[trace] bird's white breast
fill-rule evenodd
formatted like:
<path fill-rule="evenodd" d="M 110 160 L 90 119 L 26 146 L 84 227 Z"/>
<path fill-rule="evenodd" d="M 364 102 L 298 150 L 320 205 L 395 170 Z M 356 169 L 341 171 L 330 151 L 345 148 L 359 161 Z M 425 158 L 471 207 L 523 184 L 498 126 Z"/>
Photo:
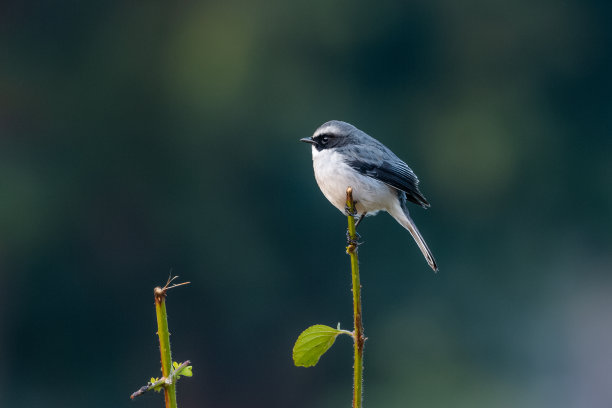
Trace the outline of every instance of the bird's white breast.
<path fill-rule="evenodd" d="M 321 190 L 327 199 L 344 214 L 346 201 L 346 190 L 349 186 L 353 188 L 353 195 L 358 213 L 367 212 L 371 215 L 380 210 L 386 210 L 397 203 L 397 191 L 383 183 L 373 178 L 361 174 L 349 166 L 344 160 L 342 154 L 335 149 L 326 149 L 319 151 L 313 145 L 312 152 L 315 178 Z"/>

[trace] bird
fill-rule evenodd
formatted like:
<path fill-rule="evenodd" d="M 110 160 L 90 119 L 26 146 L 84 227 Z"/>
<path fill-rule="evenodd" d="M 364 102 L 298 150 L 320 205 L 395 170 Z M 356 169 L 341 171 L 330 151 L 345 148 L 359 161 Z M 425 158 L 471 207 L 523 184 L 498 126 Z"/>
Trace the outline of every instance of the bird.
<path fill-rule="evenodd" d="M 353 197 L 358 218 L 357 225 L 367 216 L 374 215 L 380 211 L 386 211 L 401 225 L 410 232 L 430 267 L 437 273 L 438 267 L 432 253 L 409 214 L 407 203 L 412 202 L 426 209 L 431 206 L 419 189 L 419 179 L 409 166 L 379 141 L 347 122 L 331 120 L 318 127 L 312 136 L 299 140 L 311 145 L 314 173 L 317 184 L 324 195 L 343 214 L 347 215 L 346 200 L 346 189 L 352 187 Z"/>

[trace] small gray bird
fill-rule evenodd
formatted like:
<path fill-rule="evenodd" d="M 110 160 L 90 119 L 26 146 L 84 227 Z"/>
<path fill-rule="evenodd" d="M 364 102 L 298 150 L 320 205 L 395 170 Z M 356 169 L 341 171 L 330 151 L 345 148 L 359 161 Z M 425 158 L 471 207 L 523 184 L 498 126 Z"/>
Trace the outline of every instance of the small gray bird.
<path fill-rule="evenodd" d="M 418 189 L 419 180 L 413 171 L 389 149 L 381 143 L 349 123 L 334 120 L 325 123 L 316 130 L 312 137 L 299 140 L 311 144 L 314 171 L 316 180 L 325 197 L 341 212 L 345 213 L 347 187 L 352 187 L 357 212 L 359 216 L 357 224 L 367 215 L 373 215 L 381 210 L 387 211 L 394 219 L 410 232 L 431 268 L 437 272 L 438 267 L 430 250 L 410 216 L 407 206 L 407 200 L 427 208 L 431 206 Z"/>

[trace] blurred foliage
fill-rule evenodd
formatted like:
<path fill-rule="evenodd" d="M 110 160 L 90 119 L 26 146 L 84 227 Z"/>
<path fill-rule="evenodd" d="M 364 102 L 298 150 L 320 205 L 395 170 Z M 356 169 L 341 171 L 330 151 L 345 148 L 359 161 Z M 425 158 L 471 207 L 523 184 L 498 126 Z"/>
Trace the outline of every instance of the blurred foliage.
<path fill-rule="evenodd" d="M 375 3 L 276 0 L 265 2 L 89 2 L 67 1 L 3 2 L 0 6 L 0 262 L 3 286 L 0 302 L 0 406 L 94 407 L 135 406 L 127 397 L 144 372 L 157 370 L 151 290 L 167 278 L 169 270 L 193 282 L 170 315 L 176 359 L 189 357 L 198 368 L 198 377 L 182 385 L 179 402 L 184 406 L 330 407 L 346 404 L 351 395 L 350 344 L 341 344 L 312 371 L 293 368 L 290 353 L 295 333 L 312 321 L 351 326 L 350 275 L 344 248 L 345 219 L 322 197 L 313 178 L 309 148 L 296 142 L 328 119 L 347 120 L 384 142 L 415 169 L 432 209 L 411 211 L 440 264 L 440 274 L 432 274 L 408 234 L 385 214 L 368 220 L 359 228 L 366 244 L 361 248 L 364 318 L 368 339 L 365 355 L 365 404 L 373 406 L 604 407 L 612 400 L 608 373 L 612 363 L 611 289 L 612 165 L 612 34 L 608 1 L 424 1 Z M 14 376 L 19 367 L 28 367 L 28 376 Z"/>

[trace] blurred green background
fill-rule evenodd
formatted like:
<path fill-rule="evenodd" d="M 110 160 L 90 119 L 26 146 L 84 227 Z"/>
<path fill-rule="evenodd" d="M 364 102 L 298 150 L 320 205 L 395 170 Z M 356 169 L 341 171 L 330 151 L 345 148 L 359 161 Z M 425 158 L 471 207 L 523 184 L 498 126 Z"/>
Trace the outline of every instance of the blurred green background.
<path fill-rule="evenodd" d="M 373 407 L 607 407 L 612 403 L 612 138 L 612 33 L 609 1 L 427 1 L 370 3 L 280 0 L 264 2 L 78 2 L 2 2 L 0 16 L 0 405 L 9 407 L 150 407 L 164 404 L 158 394 L 131 401 L 129 395 L 160 371 L 152 290 L 172 272 L 193 284 L 170 293 L 168 308 L 175 360 L 192 359 L 195 376 L 179 383 L 179 405 L 186 407 L 337 407 L 351 404 L 352 344 L 342 337 L 314 369 L 294 368 L 290 355 L 299 331 L 316 322 L 351 329 L 350 263 L 344 252 L 346 219 L 324 199 L 314 181 L 309 147 L 297 142 L 329 119 L 347 120 L 382 141 L 413 167 L 432 206 L 427 212 L 413 205 L 412 214 L 437 258 L 441 272 L 433 275 L 408 233 L 385 213 L 365 221 L 359 229 L 365 243 L 360 249 L 366 336 L 365 405 Z"/>

